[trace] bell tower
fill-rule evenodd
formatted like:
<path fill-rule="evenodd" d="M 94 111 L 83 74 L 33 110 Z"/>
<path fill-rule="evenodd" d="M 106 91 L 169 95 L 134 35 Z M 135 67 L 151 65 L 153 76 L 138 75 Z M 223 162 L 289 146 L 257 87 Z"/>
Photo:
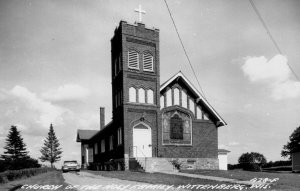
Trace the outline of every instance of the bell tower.
<path fill-rule="evenodd" d="M 159 30 L 155 28 L 147 28 L 144 23 L 139 22 L 134 24 L 130 24 L 125 21 L 120 21 L 119 26 L 115 29 L 113 38 L 111 40 L 111 57 L 112 69 L 111 73 L 112 83 L 113 121 L 117 123 L 116 125 L 123 129 L 124 151 L 124 158 L 128 157 L 132 157 L 133 153 L 134 141 L 133 132 L 135 125 L 141 124 L 146 126 L 151 129 L 152 138 L 150 146 L 151 148 L 152 156 L 156 155 L 158 139 L 158 130 L 160 125 L 159 120 L 160 103 L 159 99 L 160 85 L 159 41 Z"/>

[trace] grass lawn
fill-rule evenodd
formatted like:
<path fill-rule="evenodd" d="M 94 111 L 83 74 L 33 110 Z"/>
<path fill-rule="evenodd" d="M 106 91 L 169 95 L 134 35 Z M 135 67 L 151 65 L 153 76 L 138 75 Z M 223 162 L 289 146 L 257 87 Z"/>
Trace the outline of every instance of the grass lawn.
<path fill-rule="evenodd" d="M 86 171 L 88 172 L 97 175 L 101 175 L 101 176 L 114 178 L 139 182 L 154 184 L 173 185 L 175 189 L 182 185 L 205 185 L 218 186 L 224 184 L 229 185 L 233 185 L 232 183 L 222 182 L 204 179 L 186 177 L 182 176 L 165 174 L 159 173 L 146 173 L 142 172 L 124 171 Z M 186 188 L 186 190 L 220 190 L 225 191 L 223 190 L 225 189 L 211 189 L 213 188 L 208 189 Z M 244 190 L 248 189 L 249 191 L 249 186 L 244 186 L 243 188 Z M 254 190 L 262 190 L 260 189 L 251 189 L 251 191 Z M 229 190 L 228 188 L 224 190 Z M 236 190 L 240 190 L 238 189 L 233 189 Z"/>
<path fill-rule="evenodd" d="M 216 176 L 235 179 L 240 180 L 250 180 L 254 178 L 271 178 L 269 179 L 278 178 L 280 179 L 268 189 L 251 189 L 247 188 L 247 190 L 289 190 L 300 191 L 300 174 L 290 173 L 279 173 L 257 172 L 253 172 L 238 170 L 223 171 L 213 170 L 199 170 L 197 171 L 183 171 L 185 172 L 205 175 L 212 176 Z M 233 183 L 220 182 L 216 181 L 193 178 L 186 177 L 174 175 L 170 175 L 158 173 L 145 173 L 141 172 L 121 171 L 87 171 L 93 174 L 98 175 L 126 180 L 130 180 L 140 182 L 144 182 L 154 184 L 160 184 L 173 185 L 175 186 L 191 184 L 192 185 L 203 185 L 207 184 L 212 185 L 231 184 Z M 191 189 L 194 190 L 200 190 L 198 189 Z"/>
<path fill-rule="evenodd" d="M 215 176 L 219 177 L 230 178 L 240 180 L 250 180 L 254 178 L 268 178 L 270 179 L 279 178 L 279 179 L 272 188 L 282 190 L 282 189 L 291 190 L 300 190 L 300 173 L 282 172 L 254 172 L 239 170 L 230 170 L 226 171 L 214 170 L 196 170 L 190 171 L 192 170 L 187 170 L 185 171 L 181 171 L 181 172 L 211 176 Z"/>
<path fill-rule="evenodd" d="M 106 177 L 110 177 L 125 180 L 129 180 L 139 182 L 149 183 L 154 184 L 159 184 L 174 185 L 176 186 L 181 185 L 192 184 L 190 185 L 201 184 L 208 184 L 212 185 L 219 184 L 221 183 L 216 181 L 211 180 L 207 180 L 194 178 L 184 177 L 175 175 L 171 175 L 159 173 L 146 173 L 142 172 L 124 171 L 86 171 L 88 172 L 96 175 L 100 175 Z"/>
<path fill-rule="evenodd" d="M 61 171 L 50 171 L 45 173 L 39 174 L 38 175 L 23 179 L 21 179 L 9 182 L 5 184 L 0 184 L 0 191 L 12 191 L 17 190 L 15 191 L 33 190 L 37 190 L 35 189 L 20 189 L 22 185 L 36 185 L 34 184 L 41 185 L 64 185 L 60 188 L 65 188 L 67 185 L 64 181 Z M 64 189 L 56 189 L 59 190 L 66 190 Z"/>

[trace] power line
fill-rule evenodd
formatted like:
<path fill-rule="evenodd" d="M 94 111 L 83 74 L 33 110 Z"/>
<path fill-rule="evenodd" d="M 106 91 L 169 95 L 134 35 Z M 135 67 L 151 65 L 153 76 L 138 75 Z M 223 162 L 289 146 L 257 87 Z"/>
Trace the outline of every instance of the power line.
<path fill-rule="evenodd" d="M 168 5 L 166 0 L 164 0 L 168 10 L 170 16 L 172 21 L 178 37 L 180 41 L 182 47 L 184 51 L 185 55 L 192 70 L 197 82 L 201 92 L 204 98 L 205 98 L 205 95 L 200 84 L 194 69 L 192 65 L 189 57 L 183 43 L 181 38 L 179 34 L 179 32 L 177 28 L 174 20 Z"/>
<path fill-rule="evenodd" d="M 275 40 L 267 26 L 258 10 L 253 1 L 254 0 L 249 0 L 249 1 L 255 12 L 262 24 L 265 29 L 266 30 L 269 37 L 277 50 L 280 54 L 283 54 L 279 46 Z M 287 63 L 288 66 L 291 71 L 298 81 L 300 81 L 300 79 L 289 63 Z"/>

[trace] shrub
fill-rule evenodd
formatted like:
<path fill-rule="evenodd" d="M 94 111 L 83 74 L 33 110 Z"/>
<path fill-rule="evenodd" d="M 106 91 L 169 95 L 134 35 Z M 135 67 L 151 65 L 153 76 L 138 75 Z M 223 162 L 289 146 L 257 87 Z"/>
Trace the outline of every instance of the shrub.
<path fill-rule="evenodd" d="M 243 170 L 252 171 L 258 172 L 262 171 L 259 165 L 255 163 L 247 163 L 243 164 Z"/>
<path fill-rule="evenodd" d="M 7 168 L 7 164 L 5 160 L 0 160 L 0 172 L 4 172 Z"/>
<path fill-rule="evenodd" d="M 238 160 L 239 163 L 243 169 L 243 170 L 256 171 L 261 171 L 261 166 L 262 166 L 267 163 L 266 159 L 262 154 L 254 152 L 248 153 L 248 152 L 241 155 Z"/>
<path fill-rule="evenodd" d="M 0 173 L 0 184 L 7 183 L 9 181 L 11 181 L 22 178 L 25 178 L 39 174 L 54 170 L 53 168 L 28 168 L 30 169 L 14 170 L 10 170 Z"/>
<path fill-rule="evenodd" d="M 292 166 L 277 166 L 279 167 L 275 167 L 263 168 L 264 171 L 292 171 Z"/>
<path fill-rule="evenodd" d="M 275 161 L 273 162 L 271 161 L 267 163 L 262 166 L 264 168 L 276 167 L 283 166 L 290 166 L 292 165 L 292 161 L 290 160 L 285 161 L 279 160 L 281 161 Z"/>
<path fill-rule="evenodd" d="M 242 169 L 242 165 L 240 164 L 235 164 L 231 165 L 233 164 L 228 164 L 228 170 L 238 169 Z"/>
<path fill-rule="evenodd" d="M 179 161 L 179 159 L 174 159 L 170 161 L 173 166 L 177 169 L 180 170 L 182 165 L 182 162 Z"/>
<path fill-rule="evenodd" d="M 28 157 L 24 157 L 26 158 L 22 158 L 14 160 L 6 159 L 8 160 L 1 160 L 0 163 L 0 172 L 2 172 L 6 170 L 17 170 L 31 168 L 38 168 L 42 166 L 38 163 L 38 160 Z"/>

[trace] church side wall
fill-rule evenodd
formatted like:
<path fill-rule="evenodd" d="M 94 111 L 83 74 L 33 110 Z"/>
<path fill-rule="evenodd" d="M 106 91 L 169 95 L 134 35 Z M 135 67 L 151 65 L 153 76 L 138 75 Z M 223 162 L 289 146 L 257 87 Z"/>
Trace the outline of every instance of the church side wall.
<path fill-rule="evenodd" d="M 162 141 L 159 141 L 159 144 L 158 157 L 170 158 L 169 159 L 170 162 L 179 164 L 181 169 L 219 169 L 218 158 L 218 134 L 217 127 L 213 123 L 209 121 L 199 120 L 193 120 L 192 141 L 192 146 L 168 145 L 162 145 Z M 162 140 L 162 133 L 160 128 L 159 140 Z"/>
<path fill-rule="evenodd" d="M 217 159 L 218 155 L 218 135 L 217 128 L 212 122 L 199 120 L 193 120 L 192 140 L 192 144 L 191 146 L 169 145 L 162 145 L 161 141 L 160 142 L 159 154 L 158 155 L 159 157 L 174 158 L 213 158 Z M 162 138 L 160 135 L 160 141 Z M 162 135 L 161 131 L 159 134 Z"/>

